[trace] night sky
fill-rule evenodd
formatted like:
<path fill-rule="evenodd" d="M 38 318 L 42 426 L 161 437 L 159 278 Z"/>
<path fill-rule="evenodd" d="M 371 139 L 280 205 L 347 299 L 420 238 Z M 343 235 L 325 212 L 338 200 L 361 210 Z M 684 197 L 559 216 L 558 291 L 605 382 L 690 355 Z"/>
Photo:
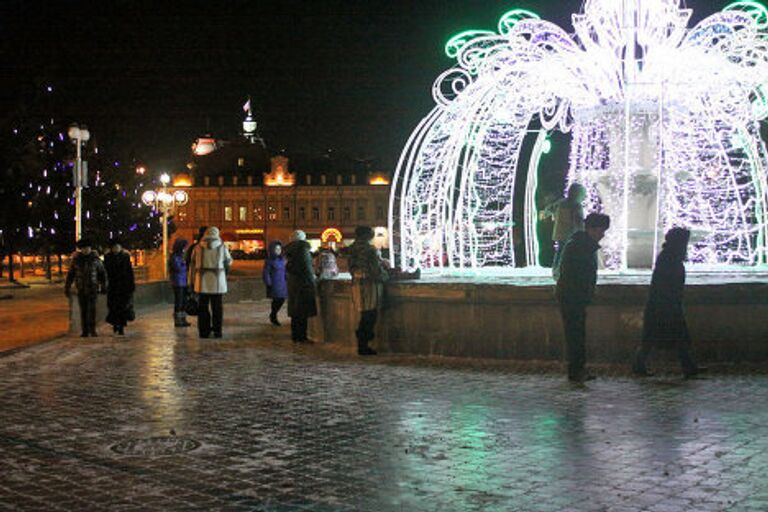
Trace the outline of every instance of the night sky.
<path fill-rule="evenodd" d="M 102 147 L 123 155 L 131 151 L 159 170 L 175 170 L 185 159 L 192 139 L 208 130 L 218 137 L 232 137 L 240 127 L 243 104 L 250 94 L 261 132 L 272 151 L 318 154 L 329 149 L 356 157 L 377 157 L 384 169 L 393 166 L 411 130 L 432 107 L 431 84 L 437 75 L 452 64 L 443 52 L 444 43 L 454 34 L 467 28 L 494 29 L 500 16 L 515 6 L 531 9 L 571 31 L 570 13 L 580 10 L 581 0 L 462 1 L 458 0 L 376 1 L 340 1 L 316 0 L 303 2 L 259 0 L 194 3 L 173 2 L 81 1 L 20 2 L 4 0 L 0 5 L 1 54 L 0 103 L 3 115 L 29 98 L 35 88 L 50 83 L 69 116 L 87 123 Z M 727 5 L 727 1 L 689 0 L 696 21 Z"/>

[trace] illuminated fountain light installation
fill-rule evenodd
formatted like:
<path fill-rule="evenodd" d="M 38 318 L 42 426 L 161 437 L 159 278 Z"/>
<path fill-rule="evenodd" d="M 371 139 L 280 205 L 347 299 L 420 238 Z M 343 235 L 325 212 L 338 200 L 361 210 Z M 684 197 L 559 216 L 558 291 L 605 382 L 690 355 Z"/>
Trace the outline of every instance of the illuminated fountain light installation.
<path fill-rule="evenodd" d="M 768 153 L 760 135 L 760 122 L 768 116 L 768 10 L 755 2 L 737 2 L 688 29 L 691 12 L 677 0 L 586 0 L 582 13 L 573 16 L 574 35 L 526 10 L 514 9 L 501 18 L 497 31 L 466 31 L 454 37 L 446 45 L 446 53 L 458 63 L 435 80 L 432 92 L 437 105 L 414 130 L 399 160 L 390 201 L 390 232 L 395 234 L 391 248 L 396 264 L 405 269 L 489 270 L 538 265 L 535 197 L 538 161 L 548 142 L 547 134 L 555 129 L 571 135 L 570 166 L 564 188 L 576 180 L 588 188 L 587 211 L 602 211 L 612 216 L 612 227 L 602 245 L 606 268 L 621 271 L 650 267 L 668 227 L 685 226 L 694 232 L 689 258 L 701 268 L 741 269 L 766 264 L 766 226 Z M 523 200 L 526 262 L 515 262 L 513 233 L 513 205 Z M 521 162 L 523 143 L 532 126 L 540 126 L 530 161 Z M 527 179 L 524 197 L 515 197 L 515 181 Z"/>

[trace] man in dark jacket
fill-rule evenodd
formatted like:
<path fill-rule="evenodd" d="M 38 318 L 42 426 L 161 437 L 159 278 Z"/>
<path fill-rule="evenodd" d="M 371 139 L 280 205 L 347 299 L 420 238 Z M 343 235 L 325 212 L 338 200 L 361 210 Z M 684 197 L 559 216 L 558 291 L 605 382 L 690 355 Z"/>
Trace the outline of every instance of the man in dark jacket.
<path fill-rule="evenodd" d="M 292 340 L 297 343 L 312 343 L 307 337 L 308 318 L 317 315 L 315 296 L 315 278 L 309 244 L 303 231 L 298 230 L 293 234 L 292 241 L 285 247 L 288 293 L 288 313 L 291 319 Z"/>
<path fill-rule="evenodd" d="M 586 355 L 585 350 L 586 320 L 586 307 L 592 301 L 597 279 L 597 253 L 600 243 L 610 225 L 610 219 L 607 215 L 592 213 L 585 220 L 585 230 L 574 233 L 564 247 L 560 265 L 560 274 L 557 283 L 556 293 L 560 306 L 565 333 L 569 381 L 582 382 L 595 378 L 585 372 Z"/>
<path fill-rule="evenodd" d="M 72 284 L 76 285 L 81 317 L 81 325 L 82 333 L 80 337 L 97 336 L 95 327 L 96 321 L 96 302 L 98 293 L 103 293 L 107 287 L 107 280 L 105 268 L 98 256 L 92 250 L 92 244 L 89 240 L 81 239 L 77 244 L 78 252 L 72 259 L 65 283 L 65 295 L 70 297 Z"/>
<path fill-rule="evenodd" d="M 644 313 L 643 340 L 641 345 L 638 349 L 632 371 L 638 376 L 651 376 L 647 369 L 647 361 L 653 347 L 668 347 L 676 349 L 683 373 L 687 379 L 698 374 L 704 369 L 695 363 L 690 353 L 691 340 L 687 325 L 683 303 L 683 297 L 686 275 L 684 263 L 687 255 L 687 248 L 690 236 L 690 230 L 678 227 L 670 229 L 665 236 L 665 243 L 656 260 L 653 272 L 649 296 Z"/>

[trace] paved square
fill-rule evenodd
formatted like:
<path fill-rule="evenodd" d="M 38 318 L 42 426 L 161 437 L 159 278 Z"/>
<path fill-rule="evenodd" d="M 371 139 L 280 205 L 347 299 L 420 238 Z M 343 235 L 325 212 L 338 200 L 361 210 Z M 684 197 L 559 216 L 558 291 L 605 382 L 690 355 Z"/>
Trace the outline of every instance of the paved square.
<path fill-rule="evenodd" d="M 585 388 L 572 387 L 557 373 L 522 371 L 506 365 L 444 363 L 413 358 L 385 357 L 365 360 L 316 348 L 292 347 L 287 326 L 275 328 L 267 323 L 267 301 L 229 306 L 225 311 L 225 340 L 198 340 L 193 329 L 173 329 L 170 311 L 160 308 L 130 326 L 128 338 L 67 338 L 0 358 L 0 510 L 112 510 L 419 511 L 768 511 L 768 379 L 764 376 L 716 376 L 693 382 L 670 376 L 641 381 L 622 377 L 601 378 Z"/>

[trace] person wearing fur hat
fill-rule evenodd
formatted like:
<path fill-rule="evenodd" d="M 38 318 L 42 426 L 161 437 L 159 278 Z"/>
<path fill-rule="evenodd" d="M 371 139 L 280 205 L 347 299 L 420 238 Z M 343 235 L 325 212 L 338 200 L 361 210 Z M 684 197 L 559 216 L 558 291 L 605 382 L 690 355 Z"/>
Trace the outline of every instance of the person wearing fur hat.
<path fill-rule="evenodd" d="M 201 338 L 209 338 L 212 333 L 215 338 L 222 338 L 223 316 L 223 297 L 227 292 L 227 273 L 232 264 L 233 260 L 228 249 L 221 239 L 219 229 L 215 227 L 209 227 L 192 254 L 190 269 L 191 280 L 195 292 L 199 294 L 198 333 Z"/>
<path fill-rule="evenodd" d="M 377 250 L 372 244 L 374 237 L 374 230 L 368 226 L 358 226 L 355 231 L 355 242 L 345 250 L 348 261 L 349 271 L 352 277 L 352 295 L 353 303 L 360 316 L 356 333 L 359 355 L 376 355 L 376 351 L 369 346 L 369 342 L 373 340 L 378 311 L 382 304 L 384 284 L 390 277 L 385 264 Z"/>
<path fill-rule="evenodd" d="M 686 275 L 684 263 L 687 256 L 687 248 L 690 237 L 690 231 L 684 228 L 677 227 L 671 229 L 666 233 L 663 247 L 656 260 L 652 276 L 649 297 L 645 308 L 642 344 L 638 347 L 632 371 L 639 376 L 648 376 L 652 374 L 647 370 L 647 361 L 654 348 L 672 348 L 676 350 L 684 377 L 689 378 L 701 373 L 704 369 L 696 364 L 690 353 L 691 338 L 688 330 L 683 302 L 683 298 Z"/>
<path fill-rule="evenodd" d="M 113 332 L 122 336 L 125 328 L 133 313 L 132 297 L 135 290 L 135 280 L 131 261 L 129 253 L 123 249 L 120 240 L 114 239 L 110 243 L 110 248 L 104 258 L 104 266 L 106 270 L 109 285 L 107 289 L 107 303 L 108 309 L 107 322 L 113 325 Z"/>
<path fill-rule="evenodd" d="M 96 305 L 97 295 L 104 292 L 107 287 L 107 276 L 104 266 L 98 256 L 92 249 L 93 243 L 87 239 L 81 239 L 77 244 L 78 251 L 72 259 L 65 283 L 65 295 L 70 298 L 72 285 L 76 285 L 81 321 L 82 337 L 93 336 L 98 336 L 96 329 Z"/>
<path fill-rule="evenodd" d="M 306 240 L 306 234 L 300 230 L 296 230 L 292 236 L 292 242 L 287 245 L 285 249 L 287 260 L 286 266 L 288 291 L 288 313 L 291 318 L 292 341 L 296 343 L 311 343 L 307 336 L 308 318 L 318 315 L 315 297 L 315 286 L 316 282 L 310 250 L 310 245 Z"/>

